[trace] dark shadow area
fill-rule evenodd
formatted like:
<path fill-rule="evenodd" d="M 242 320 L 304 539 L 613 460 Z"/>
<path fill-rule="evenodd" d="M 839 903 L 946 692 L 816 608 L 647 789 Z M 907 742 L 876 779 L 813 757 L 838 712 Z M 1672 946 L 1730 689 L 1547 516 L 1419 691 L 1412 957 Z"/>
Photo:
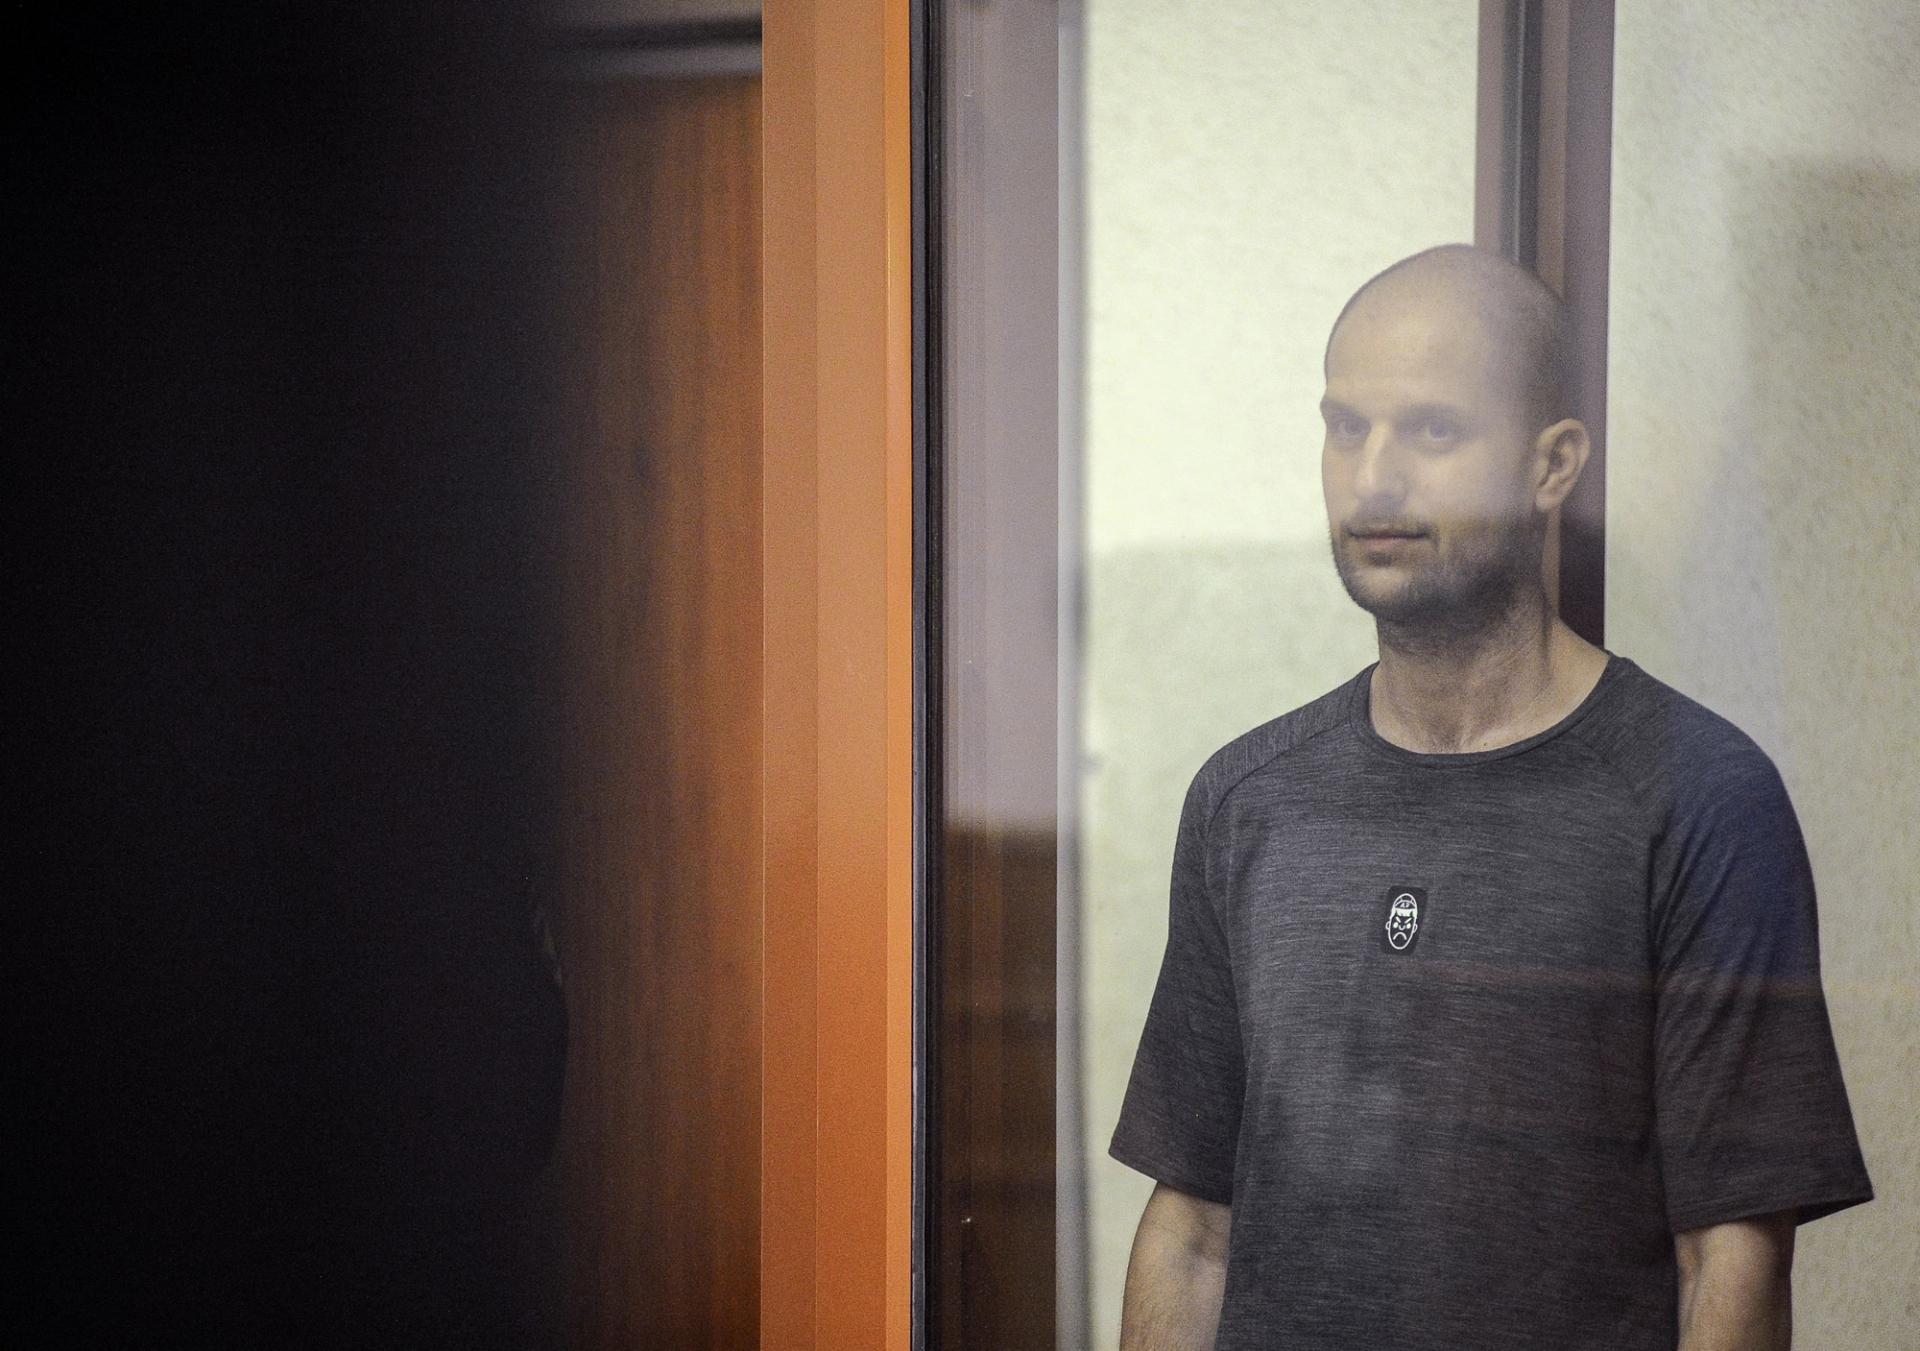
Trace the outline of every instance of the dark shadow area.
<path fill-rule="evenodd" d="M 546 156 L 525 6 L 215 6 L 66 8 L 23 23 L 5 195 L 22 244 L 12 260 L 15 652 L 26 675 L 10 894 L 25 941 L 13 990 L 25 1044 L 6 1110 L 24 1197 L 13 1210 L 27 1300 L 5 1336 L 9 1346 L 487 1347 L 527 1340 L 526 1199 L 552 1143 L 565 1017 L 533 918 L 555 808 L 546 663 L 554 642 L 553 477 L 540 448 L 549 357 Z"/>

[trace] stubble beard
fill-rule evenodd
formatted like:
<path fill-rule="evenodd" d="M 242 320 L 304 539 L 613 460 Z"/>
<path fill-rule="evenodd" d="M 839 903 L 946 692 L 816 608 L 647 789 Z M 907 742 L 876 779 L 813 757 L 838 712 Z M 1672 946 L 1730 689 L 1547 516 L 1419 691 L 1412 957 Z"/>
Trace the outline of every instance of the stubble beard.
<path fill-rule="evenodd" d="M 1471 547 L 1441 559 L 1428 559 L 1388 586 L 1374 569 L 1351 558 L 1337 535 L 1331 537 L 1334 565 L 1351 600 L 1376 619 L 1382 640 L 1404 649 L 1442 651 L 1468 646 L 1496 630 L 1540 591 L 1540 543 L 1525 524 L 1487 533 Z"/>

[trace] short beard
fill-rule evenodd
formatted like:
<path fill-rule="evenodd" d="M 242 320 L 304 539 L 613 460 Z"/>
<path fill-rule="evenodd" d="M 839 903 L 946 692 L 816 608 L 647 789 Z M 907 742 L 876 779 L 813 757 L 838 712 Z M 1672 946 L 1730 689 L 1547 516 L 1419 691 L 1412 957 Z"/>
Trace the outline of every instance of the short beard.
<path fill-rule="evenodd" d="M 1494 630 L 1521 605 L 1525 596 L 1539 591 L 1544 532 L 1521 523 L 1490 536 L 1485 551 L 1457 558 L 1415 574 L 1406 586 L 1388 597 L 1367 592 L 1358 566 L 1350 564 L 1337 534 L 1330 536 L 1335 567 L 1350 598 L 1377 620 L 1382 636 L 1398 648 L 1441 652 L 1467 647 Z"/>

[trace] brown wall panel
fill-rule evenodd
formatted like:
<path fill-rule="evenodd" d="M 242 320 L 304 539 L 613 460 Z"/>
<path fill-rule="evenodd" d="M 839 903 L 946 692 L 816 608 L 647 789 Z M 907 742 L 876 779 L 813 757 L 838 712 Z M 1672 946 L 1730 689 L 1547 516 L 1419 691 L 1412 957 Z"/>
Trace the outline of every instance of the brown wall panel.
<path fill-rule="evenodd" d="M 559 913 L 572 1036 L 562 1142 L 567 1344 L 579 1350 L 757 1347 L 759 1338 L 762 696 L 760 165 L 758 80 L 716 77 L 589 86 L 579 97 L 581 223 L 572 301 L 574 434 L 562 438 L 568 457 L 568 776 Z"/>
<path fill-rule="evenodd" d="M 939 1351 L 1052 1351 L 1056 1343 L 1055 1260 L 1056 839 L 1049 831 L 951 822 L 943 839 L 944 881 L 939 900 L 945 982 L 939 1015 L 942 1081 L 934 1090 L 942 1142 L 932 1330 Z"/>
<path fill-rule="evenodd" d="M 763 31 L 765 192 L 765 728 L 766 774 L 762 1345 L 780 1351 L 905 1351 L 910 1344 L 913 984 L 913 538 L 909 30 L 906 0 L 796 0 L 766 8 Z"/>

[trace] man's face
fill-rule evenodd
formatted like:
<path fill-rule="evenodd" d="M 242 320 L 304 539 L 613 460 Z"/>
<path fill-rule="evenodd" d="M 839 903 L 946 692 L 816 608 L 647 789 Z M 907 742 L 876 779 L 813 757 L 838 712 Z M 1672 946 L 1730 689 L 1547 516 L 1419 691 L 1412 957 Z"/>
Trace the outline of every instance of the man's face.
<path fill-rule="evenodd" d="M 1533 434 L 1513 371 L 1470 303 L 1436 285 L 1380 286 L 1356 303 L 1334 335 L 1327 361 L 1323 482 L 1336 569 L 1354 602 L 1384 621 L 1468 625 L 1498 613 L 1538 563 L 1537 527 L 1529 471 Z"/>

